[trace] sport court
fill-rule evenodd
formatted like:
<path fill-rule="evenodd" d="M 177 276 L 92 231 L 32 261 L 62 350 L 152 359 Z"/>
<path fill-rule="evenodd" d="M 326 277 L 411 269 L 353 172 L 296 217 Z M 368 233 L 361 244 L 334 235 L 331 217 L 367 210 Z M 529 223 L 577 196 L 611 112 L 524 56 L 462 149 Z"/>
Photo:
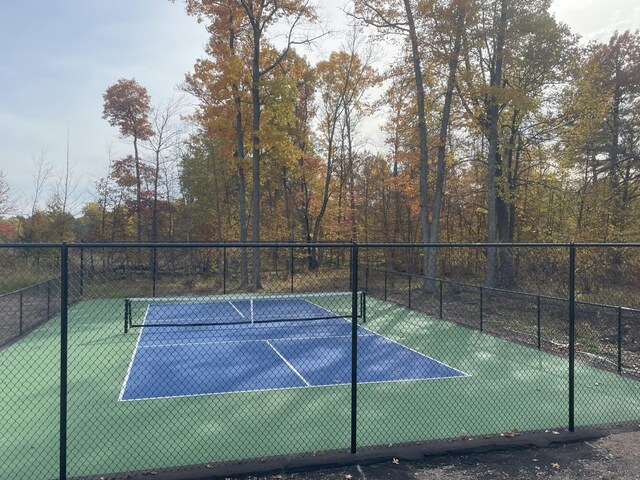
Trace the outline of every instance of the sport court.
<path fill-rule="evenodd" d="M 123 333 L 123 297 L 87 299 L 69 308 L 68 355 L 68 475 L 95 478 L 113 472 L 139 471 L 310 452 L 348 449 L 351 418 L 352 385 L 331 383 L 350 376 L 334 377 L 336 372 L 350 372 L 351 296 L 320 295 L 296 298 L 306 301 L 307 316 L 324 320 L 288 319 L 285 305 L 294 306 L 290 297 L 275 310 L 279 319 L 262 316 L 258 297 L 254 297 L 252 323 L 250 298 L 157 299 L 131 302 L 128 333 Z M 358 375 L 378 375 L 386 381 L 359 384 L 357 390 L 358 447 L 492 434 L 497 432 L 564 428 L 567 417 L 567 359 L 368 296 L 365 313 L 358 311 Z M 0 411 L 11 413 L 11 436 L 0 442 L 0 454 L 8 478 L 22 479 L 55 477 L 58 468 L 60 320 L 55 318 L 0 352 L 0 383 L 12 393 L 0 398 Z M 639 383 L 635 380 L 576 362 L 576 426 L 636 421 L 640 407 Z M 277 354 L 269 352 L 268 365 L 261 364 L 269 348 L 266 339 L 314 386 L 266 386 L 254 378 L 241 385 L 237 378 L 257 375 L 263 379 L 286 374 L 291 383 L 299 381 Z M 428 358 L 469 375 L 439 378 L 422 373 L 422 379 L 412 380 L 409 371 L 392 372 L 413 362 L 401 358 L 417 359 L 427 367 Z M 206 387 L 207 394 L 198 394 L 199 381 L 166 391 L 172 382 L 215 377 L 225 378 L 225 393 L 214 394 L 212 385 Z M 211 317 L 200 303 L 222 304 L 231 299 L 244 318 L 229 304 L 228 316 Z M 261 358 L 259 367 L 247 367 L 246 357 Z M 234 341 L 244 347 L 245 359 L 238 359 L 236 351 Z M 305 345 L 303 357 L 294 353 L 295 345 Z M 134 388 L 148 374 L 154 380 Z M 323 372 L 328 381 L 317 380 L 317 372 Z M 367 342 L 378 345 L 367 354 Z M 228 372 L 235 368 L 244 368 L 244 374 Z M 174 311 L 192 308 L 191 314 Z M 406 357 L 412 350 L 422 355 Z"/>
<path fill-rule="evenodd" d="M 351 319 L 339 313 L 351 299 L 349 295 L 317 295 L 308 297 L 263 297 L 244 299 L 130 299 L 132 305 L 145 306 L 138 338 L 120 396 L 123 401 L 214 394 L 342 385 L 351 383 L 352 329 Z M 357 379 L 359 383 L 377 383 L 465 377 L 465 373 L 371 330 L 360 324 L 356 330 L 358 358 Z M 364 321 L 364 295 L 360 293 L 358 316 Z M 323 300 L 334 306 L 322 306 L 318 302 Z"/>

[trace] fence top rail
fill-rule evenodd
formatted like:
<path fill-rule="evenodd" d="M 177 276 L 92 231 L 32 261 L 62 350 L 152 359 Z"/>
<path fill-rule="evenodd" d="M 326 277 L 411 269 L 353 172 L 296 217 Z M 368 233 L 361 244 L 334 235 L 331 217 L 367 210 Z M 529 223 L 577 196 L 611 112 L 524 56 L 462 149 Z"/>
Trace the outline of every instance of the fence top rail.
<path fill-rule="evenodd" d="M 453 280 L 428 277 L 425 277 L 419 274 L 386 270 L 374 267 L 366 266 L 367 270 L 389 274 L 423 279 L 466 287 L 481 289 L 489 291 L 493 291 L 534 298 L 538 297 L 547 300 L 569 302 L 568 298 L 559 297 L 507 289 L 467 283 Z M 575 304 L 578 305 L 614 309 L 618 309 L 629 312 L 640 313 L 640 309 L 629 307 L 579 300 L 575 300 Z"/>
<path fill-rule="evenodd" d="M 314 243 L 292 242 L 278 242 L 267 241 L 263 242 L 115 242 L 101 242 L 89 243 L 85 242 L 63 243 L 0 243 L 0 248 L 60 248 L 64 247 L 71 248 L 314 248 L 342 248 L 355 246 L 366 249 L 385 248 L 567 248 L 571 247 L 582 248 L 617 248 L 640 247 L 640 243 L 546 243 L 542 242 L 534 243 L 480 243 L 476 242 L 442 243 L 361 243 L 342 241 L 320 242 Z"/>
<path fill-rule="evenodd" d="M 9 292 L 7 292 L 0 294 L 0 298 L 2 298 L 8 296 L 19 294 L 31 289 L 39 287 L 44 286 L 57 279 L 57 277 L 52 278 L 36 284 L 32 284 Z"/>

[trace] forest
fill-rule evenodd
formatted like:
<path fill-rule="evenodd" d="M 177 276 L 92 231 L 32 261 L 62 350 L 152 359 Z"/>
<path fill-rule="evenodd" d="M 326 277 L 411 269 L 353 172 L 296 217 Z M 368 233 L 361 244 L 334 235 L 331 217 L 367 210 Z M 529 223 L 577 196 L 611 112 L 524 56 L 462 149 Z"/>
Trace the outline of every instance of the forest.
<path fill-rule="evenodd" d="M 210 40 L 180 87 L 184 97 L 152 100 L 145 87 L 125 74 L 104 92 L 103 117 L 128 144 L 130 155 L 104 160 L 109 172 L 95 184 L 94 198 L 74 214 L 69 207 L 73 176 L 67 169 L 43 207 L 38 206 L 50 176 L 45 161 L 35 162 L 35 197 L 30 215 L 11 216 L 11 187 L 0 171 L 0 242 L 279 241 L 310 243 L 306 267 L 314 271 L 322 260 L 313 245 L 332 240 L 367 242 L 628 242 L 640 240 L 640 32 L 611 32 L 608 42 L 585 42 L 551 14 L 549 0 L 355 0 L 343 10 L 352 26 L 345 34 L 322 28 L 321 5 L 305 0 L 186 0 L 184 13 L 205 24 Z M 260 250 L 243 253 L 240 264 L 242 283 L 260 286 Z M 339 35 L 341 47 L 312 62 L 302 52 Z M 510 261 L 487 249 L 485 283 L 494 286 L 496 271 Z M 436 267 L 435 251 L 426 249 L 418 269 L 433 278 Z M 414 266 L 398 264 L 397 269 L 416 270 Z"/>

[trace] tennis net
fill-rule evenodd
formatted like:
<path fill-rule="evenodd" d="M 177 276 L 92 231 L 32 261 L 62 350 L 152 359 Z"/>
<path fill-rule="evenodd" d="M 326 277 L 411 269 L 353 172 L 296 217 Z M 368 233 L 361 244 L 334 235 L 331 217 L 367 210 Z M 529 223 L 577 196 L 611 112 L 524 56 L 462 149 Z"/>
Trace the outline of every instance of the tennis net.
<path fill-rule="evenodd" d="M 170 327 L 213 326 L 326 320 L 340 318 L 350 319 L 355 315 L 362 322 L 366 322 L 366 296 L 364 292 L 357 292 L 356 312 L 353 311 L 353 292 L 322 292 L 316 293 L 269 295 L 239 295 L 175 297 L 143 297 L 125 299 L 124 307 L 125 329 L 140 327 Z"/>

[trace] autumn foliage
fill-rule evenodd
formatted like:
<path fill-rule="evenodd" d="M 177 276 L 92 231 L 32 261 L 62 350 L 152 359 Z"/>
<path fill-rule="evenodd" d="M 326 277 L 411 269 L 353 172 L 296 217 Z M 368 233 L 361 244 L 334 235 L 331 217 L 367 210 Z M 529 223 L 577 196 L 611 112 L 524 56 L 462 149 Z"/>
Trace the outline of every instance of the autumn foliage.
<path fill-rule="evenodd" d="M 113 160 L 107 176 L 97 183 L 96 201 L 86 205 L 76 229 L 85 239 L 129 241 L 146 239 L 204 241 L 284 240 L 314 244 L 328 240 L 432 242 L 638 241 L 640 234 L 638 198 L 640 187 L 640 33 L 615 31 L 608 42 L 584 44 L 550 13 L 547 0 L 439 0 L 421 1 L 355 0 L 351 18 L 360 25 L 345 38 L 344 47 L 314 62 L 303 56 L 303 44 L 313 39 L 322 44 L 322 33 L 315 33 L 319 9 L 304 1 L 187 0 L 185 11 L 206 25 L 211 38 L 181 87 L 193 97 L 194 108 L 173 117 L 175 123 L 187 120 L 193 128 L 175 146 L 154 158 L 143 145 L 160 134 L 150 121 L 153 105 L 144 87 L 132 79 L 119 79 L 104 93 L 104 118 L 132 143 L 131 156 Z M 514 258 L 487 255 L 486 282 L 508 284 Z M 259 287 L 259 258 L 245 251 L 241 260 L 242 283 Z M 434 268 L 438 253 L 425 250 L 424 263 L 416 265 L 409 259 L 394 259 L 395 268 L 423 271 Z M 383 69 L 374 67 L 371 51 L 382 45 L 393 51 L 393 61 Z M 307 268 L 316 269 L 320 260 L 310 246 Z"/>

